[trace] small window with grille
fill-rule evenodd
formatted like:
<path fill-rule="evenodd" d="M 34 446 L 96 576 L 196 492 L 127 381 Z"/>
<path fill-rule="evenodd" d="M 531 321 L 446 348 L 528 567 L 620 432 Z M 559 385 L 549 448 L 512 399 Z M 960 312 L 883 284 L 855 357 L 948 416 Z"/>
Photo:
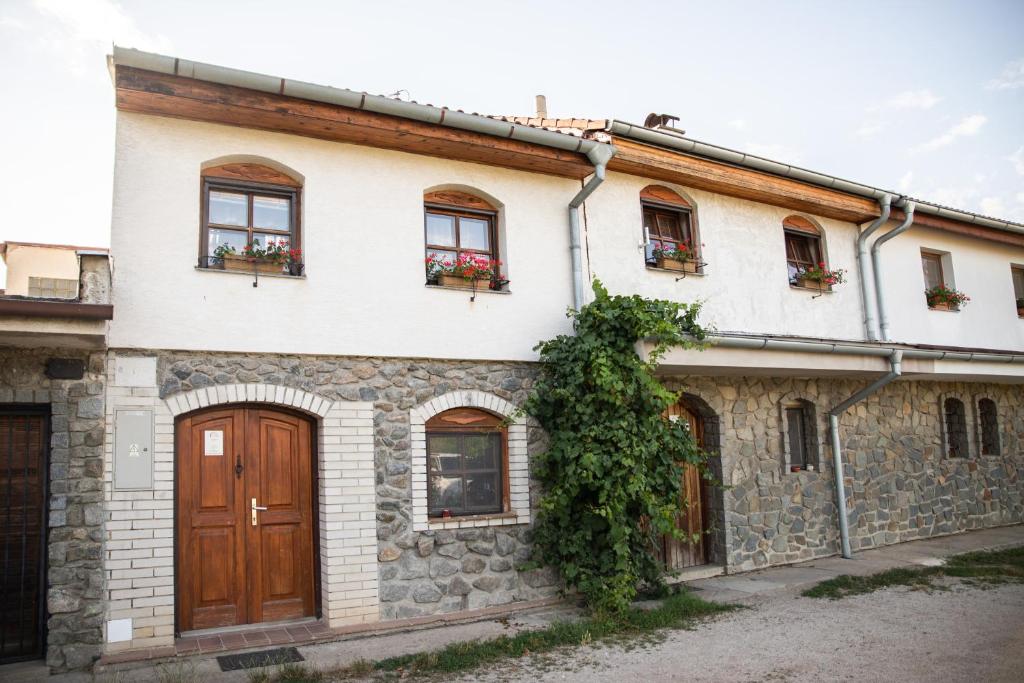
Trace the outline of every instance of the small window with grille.
<path fill-rule="evenodd" d="M 39 298 L 62 299 L 74 299 L 78 297 L 78 280 L 72 279 L 41 277 L 33 277 L 29 276 L 28 296 Z"/>
<path fill-rule="evenodd" d="M 1000 455 L 1000 444 L 997 407 L 996 402 L 990 398 L 981 398 L 978 402 L 978 419 L 979 423 L 981 455 Z"/>
<path fill-rule="evenodd" d="M 817 468 L 819 459 L 815 407 L 810 401 L 800 399 L 784 406 L 784 431 L 788 471 L 812 471 Z"/>
<path fill-rule="evenodd" d="M 957 398 L 949 397 L 944 400 L 943 405 L 946 445 L 946 453 L 948 457 L 963 458 L 969 457 L 969 447 L 966 416 L 964 403 Z"/>

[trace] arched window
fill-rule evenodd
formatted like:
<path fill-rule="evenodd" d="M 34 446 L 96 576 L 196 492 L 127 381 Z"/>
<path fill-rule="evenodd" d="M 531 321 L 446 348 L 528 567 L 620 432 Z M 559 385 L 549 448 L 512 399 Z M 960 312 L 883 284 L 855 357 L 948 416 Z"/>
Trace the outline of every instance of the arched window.
<path fill-rule="evenodd" d="M 438 414 L 426 422 L 427 484 L 428 492 L 427 511 L 429 517 L 442 518 L 508 512 L 508 494 L 507 433 L 502 419 L 488 412 L 473 408 L 456 408 Z"/>
<path fill-rule="evenodd" d="M 258 260 L 261 272 L 301 275 L 301 238 L 300 205 L 301 182 L 271 167 L 253 163 L 230 163 L 205 169 L 202 173 L 202 216 L 199 267 L 251 270 Z M 256 259 L 242 260 L 245 255 L 254 255 Z M 235 260 L 241 264 L 235 269 Z"/>
<path fill-rule="evenodd" d="M 694 208 L 691 203 L 674 191 L 664 186 L 651 185 L 644 188 L 640 194 L 644 235 L 644 241 L 646 245 L 645 258 L 649 265 L 674 269 L 671 262 L 678 261 L 691 264 L 687 271 L 698 272 L 700 265 L 700 245 Z"/>
<path fill-rule="evenodd" d="M 813 471 L 819 467 L 819 453 L 815 405 L 802 398 L 783 404 L 783 438 L 788 471 Z"/>
<path fill-rule="evenodd" d="M 427 260 L 427 278 L 429 283 L 437 284 L 438 277 L 445 269 L 466 259 L 480 263 L 490 270 L 492 275 L 492 287 L 501 287 L 497 223 L 497 208 L 486 200 L 462 191 L 449 190 L 429 192 L 424 195 L 425 237 L 425 256 Z"/>
<path fill-rule="evenodd" d="M 943 403 L 944 420 L 946 440 L 946 452 L 948 457 L 969 457 L 969 447 L 965 409 L 963 402 L 957 398 L 947 397 Z"/>
<path fill-rule="evenodd" d="M 980 436 L 980 455 L 1000 455 L 1000 445 L 997 408 L 995 401 L 989 398 L 981 398 L 978 402 L 978 416 Z"/>
<path fill-rule="evenodd" d="M 785 245 L 789 280 L 791 285 L 800 286 L 802 281 L 801 275 L 809 269 L 816 268 L 826 261 L 820 229 L 809 220 L 800 216 L 788 216 L 783 222 Z"/>

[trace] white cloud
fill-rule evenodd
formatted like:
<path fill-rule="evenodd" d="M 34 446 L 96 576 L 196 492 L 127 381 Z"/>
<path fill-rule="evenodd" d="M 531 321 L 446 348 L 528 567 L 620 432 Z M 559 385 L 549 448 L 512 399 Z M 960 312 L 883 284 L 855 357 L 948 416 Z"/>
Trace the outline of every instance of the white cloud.
<path fill-rule="evenodd" d="M 34 0 L 33 5 L 42 16 L 52 21 L 52 29 L 41 33 L 40 41 L 60 57 L 76 75 L 90 75 L 95 78 L 106 79 L 105 69 L 97 68 L 97 57 L 107 53 L 114 43 L 128 47 L 167 52 L 170 48 L 170 42 L 166 37 L 147 33 L 138 27 L 135 22 L 115 0 Z"/>
<path fill-rule="evenodd" d="M 998 77 L 989 81 L 986 85 L 986 89 L 996 90 L 1015 89 L 1024 87 L 1024 58 L 1007 63 Z"/>
<path fill-rule="evenodd" d="M 914 177 L 913 171 L 909 170 L 899 179 L 898 185 L 898 189 L 902 192 L 907 193 Z"/>
<path fill-rule="evenodd" d="M 934 94 L 928 89 L 920 89 L 901 92 L 879 104 L 869 108 L 868 111 L 877 111 L 883 109 L 929 109 L 942 100 L 942 98 Z"/>
<path fill-rule="evenodd" d="M 14 17 L 0 17 L 0 28 L 4 28 L 23 31 L 28 29 L 27 25 L 22 21 Z"/>
<path fill-rule="evenodd" d="M 744 147 L 744 151 L 748 153 L 784 163 L 799 163 L 801 155 L 793 148 L 784 144 L 774 143 L 763 144 L 761 143 L 748 142 Z"/>
<path fill-rule="evenodd" d="M 1001 197 L 985 197 L 980 200 L 981 213 L 990 216 L 1000 216 L 1005 215 L 1006 211 L 1005 205 Z"/>
<path fill-rule="evenodd" d="M 741 118 L 731 120 L 727 124 L 734 129 L 742 131 L 747 129 L 748 125 L 746 120 Z"/>
<path fill-rule="evenodd" d="M 947 146 L 952 143 L 958 138 L 972 136 L 976 135 L 988 120 L 983 114 L 974 114 L 968 116 L 939 136 L 919 146 L 917 150 L 924 151 L 930 151 Z"/>
<path fill-rule="evenodd" d="M 863 123 L 855 132 L 858 137 L 865 138 L 871 138 L 885 128 L 885 124 L 879 122 Z"/>
<path fill-rule="evenodd" d="M 1011 162 L 1016 172 L 1020 175 L 1024 175 L 1024 146 L 1022 146 L 1006 159 Z"/>

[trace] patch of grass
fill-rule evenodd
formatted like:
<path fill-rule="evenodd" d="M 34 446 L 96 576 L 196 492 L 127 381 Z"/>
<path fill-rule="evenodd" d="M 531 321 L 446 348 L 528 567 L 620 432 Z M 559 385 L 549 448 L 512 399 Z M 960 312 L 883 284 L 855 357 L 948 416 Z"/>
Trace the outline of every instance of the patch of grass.
<path fill-rule="evenodd" d="M 158 683 L 202 683 L 206 678 L 197 672 L 194 662 L 185 660 L 176 660 L 159 665 L 156 670 Z"/>
<path fill-rule="evenodd" d="M 602 640 L 627 638 L 647 634 L 662 628 L 689 628 L 696 619 L 736 608 L 706 601 L 684 591 L 668 597 L 661 606 L 653 609 L 630 609 L 616 617 L 594 616 L 576 621 L 555 622 L 544 628 L 485 640 L 454 643 L 439 650 L 387 658 L 372 663 L 372 671 L 381 673 L 398 672 L 404 677 L 409 675 L 448 674 L 467 671 L 502 660 L 547 652 L 563 646 L 587 646 Z M 368 675 L 367 662 L 360 662 L 343 670 L 330 673 L 334 678 L 348 678 Z"/>
<path fill-rule="evenodd" d="M 970 553 L 950 557 L 944 565 L 937 567 L 899 568 L 865 576 L 842 575 L 819 583 L 801 593 L 804 597 L 837 599 L 853 595 L 863 594 L 894 586 L 909 586 L 919 588 L 939 588 L 932 583 L 936 578 L 945 577 L 972 579 L 968 582 L 973 586 L 976 582 L 991 583 L 1024 582 L 1024 547 L 996 551 Z"/>

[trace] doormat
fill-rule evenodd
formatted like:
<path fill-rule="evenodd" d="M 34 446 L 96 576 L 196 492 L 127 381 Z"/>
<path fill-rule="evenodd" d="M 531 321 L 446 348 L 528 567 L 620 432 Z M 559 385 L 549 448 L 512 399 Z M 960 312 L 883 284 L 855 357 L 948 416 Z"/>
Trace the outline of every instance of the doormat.
<path fill-rule="evenodd" d="M 258 652 L 220 656 L 216 658 L 222 672 L 249 669 L 305 661 L 295 647 L 284 647 Z"/>

